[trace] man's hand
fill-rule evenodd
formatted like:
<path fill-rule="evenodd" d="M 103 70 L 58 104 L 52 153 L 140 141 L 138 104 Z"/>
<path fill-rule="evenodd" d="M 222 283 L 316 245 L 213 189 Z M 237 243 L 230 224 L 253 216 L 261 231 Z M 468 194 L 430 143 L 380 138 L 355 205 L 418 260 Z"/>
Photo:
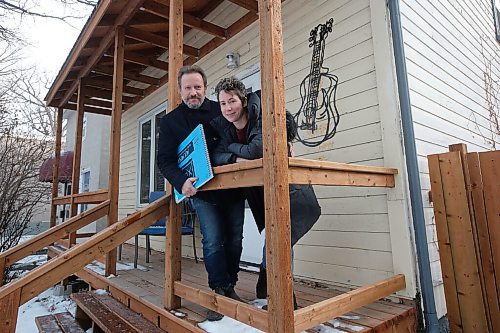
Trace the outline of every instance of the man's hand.
<path fill-rule="evenodd" d="M 192 185 L 199 179 L 195 177 L 191 177 L 186 180 L 182 187 L 182 195 L 183 193 L 186 197 L 190 197 L 193 196 L 197 193 L 197 189 Z"/>

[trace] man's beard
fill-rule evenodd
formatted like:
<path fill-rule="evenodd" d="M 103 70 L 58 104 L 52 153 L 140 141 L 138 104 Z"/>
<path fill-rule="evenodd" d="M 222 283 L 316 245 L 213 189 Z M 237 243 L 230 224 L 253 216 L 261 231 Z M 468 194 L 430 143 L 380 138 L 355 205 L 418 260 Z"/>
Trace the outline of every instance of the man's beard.
<path fill-rule="evenodd" d="M 194 109 L 199 109 L 203 103 L 205 98 L 205 96 L 204 95 L 201 99 L 199 104 L 191 104 L 186 98 L 186 101 L 183 97 L 183 102 L 189 107 L 187 108 Z"/>

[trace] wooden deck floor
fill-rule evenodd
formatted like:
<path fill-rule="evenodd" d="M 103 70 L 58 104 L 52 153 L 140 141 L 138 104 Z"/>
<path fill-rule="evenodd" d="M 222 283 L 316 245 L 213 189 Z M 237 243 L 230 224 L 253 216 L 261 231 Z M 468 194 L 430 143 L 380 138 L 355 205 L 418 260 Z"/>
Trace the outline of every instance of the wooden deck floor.
<path fill-rule="evenodd" d="M 416 310 L 411 301 L 404 304 L 381 300 L 346 314 L 325 325 L 334 327 L 340 332 L 416 332 Z M 145 263 L 145 251 L 141 248 L 139 254 L 138 269 L 118 270 L 118 276 L 111 280 L 127 291 L 136 295 L 158 306 L 163 307 L 164 254 L 153 250 L 149 264 Z M 323 285 L 307 281 L 295 281 L 294 287 L 299 307 L 303 307 L 332 297 L 342 293 L 334 288 L 336 287 Z M 192 284 L 201 289 L 209 290 L 207 283 L 207 274 L 202 262 L 196 264 L 194 260 L 182 259 L 182 278 L 183 282 Z M 240 297 L 248 302 L 255 300 L 255 287 L 257 276 L 256 272 L 242 271 L 239 274 L 239 280 L 235 289 Z M 182 299 L 182 307 L 178 310 L 187 314 L 186 320 L 194 324 L 205 320 L 206 309 L 198 305 Z M 124 244 L 121 263 L 132 265 L 133 261 L 133 246 Z M 320 332 L 320 329 L 311 329 L 306 332 Z"/>

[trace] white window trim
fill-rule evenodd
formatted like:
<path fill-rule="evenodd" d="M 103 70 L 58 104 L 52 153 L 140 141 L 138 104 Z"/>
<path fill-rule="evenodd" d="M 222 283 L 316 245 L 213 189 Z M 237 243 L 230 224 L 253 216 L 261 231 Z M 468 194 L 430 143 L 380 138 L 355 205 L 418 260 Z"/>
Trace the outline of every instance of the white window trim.
<path fill-rule="evenodd" d="M 154 133 L 155 129 L 154 122 L 156 115 L 167 109 L 167 101 L 164 101 L 147 112 L 139 117 L 138 116 L 137 123 L 137 129 L 136 170 L 136 197 L 135 195 L 136 208 L 140 208 L 145 206 L 149 203 L 140 203 L 140 180 L 141 174 L 140 170 L 141 166 L 141 135 L 142 125 L 148 121 L 152 121 L 151 132 L 151 147 L 150 156 L 151 160 L 150 167 L 150 189 L 154 188 L 154 169 L 156 161 L 155 156 L 155 137 Z"/>
<path fill-rule="evenodd" d="M 87 167 L 80 170 L 79 187 L 79 193 L 91 192 L 91 183 L 92 175 L 91 168 L 89 167 Z M 84 179 L 83 175 L 88 172 L 89 174 L 89 187 L 88 191 L 83 192 L 83 179 Z M 78 214 L 80 214 L 84 211 L 80 208 L 82 208 L 82 205 L 87 205 L 87 210 L 88 208 L 88 204 L 79 204 L 78 207 Z"/>

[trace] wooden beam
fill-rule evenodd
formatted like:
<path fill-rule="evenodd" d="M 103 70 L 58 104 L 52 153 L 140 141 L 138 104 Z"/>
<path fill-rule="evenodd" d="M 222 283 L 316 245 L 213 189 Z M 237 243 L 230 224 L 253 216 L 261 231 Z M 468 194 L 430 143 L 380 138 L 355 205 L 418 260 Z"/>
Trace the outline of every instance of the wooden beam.
<path fill-rule="evenodd" d="M 138 233 L 145 228 L 149 226 L 164 215 L 166 208 L 168 213 L 168 206 L 169 196 L 166 196 L 156 201 L 148 206 L 143 210 L 130 215 L 116 224 L 108 227 L 85 242 L 67 250 L 63 256 L 56 257 L 37 269 L 33 270 L 22 278 L 0 288 L 0 299 L 20 289 L 21 293 L 20 304 L 23 304 L 65 277 L 78 271 L 96 258 L 109 251 Z"/>
<path fill-rule="evenodd" d="M 265 153 L 263 157 L 266 239 L 268 295 L 268 326 L 270 332 L 279 333 L 288 333 L 293 331 L 293 303 L 292 299 L 293 289 L 290 231 L 290 208 L 288 178 L 288 148 L 286 140 L 284 82 L 283 44 L 281 20 L 281 0 L 259 0 L 260 26 L 260 51 L 262 98 L 262 113 L 263 149 Z"/>
<path fill-rule="evenodd" d="M 128 71 L 124 71 L 124 78 L 130 80 L 147 84 L 155 86 L 158 86 L 159 82 L 159 79 L 149 76 Z M 113 75 L 113 68 L 108 67 L 99 65 L 95 67 L 94 66 L 94 71 L 98 73 L 105 74 L 111 76 Z"/>
<path fill-rule="evenodd" d="M 64 222 L 37 235 L 29 240 L 18 245 L 4 252 L 0 253 L 0 258 L 5 259 L 6 266 L 10 266 L 17 261 L 35 253 L 41 249 L 57 241 L 70 233 L 75 232 L 81 228 L 107 215 L 109 207 L 109 201 L 106 201 L 76 216 L 71 218 Z"/>
<path fill-rule="evenodd" d="M 322 169 L 318 169 L 299 167 L 291 167 L 288 169 L 289 175 L 289 184 L 308 184 L 323 185 L 346 186 L 369 187 L 388 187 L 393 188 L 395 185 L 394 175 L 378 174 L 365 173 Z"/>
<path fill-rule="evenodd" d="M 80 79 L 78 89 L 77 116 L 75 133 L 74 154 L 72 175 L 72 179 L 71 194 L 72 196 L 70 204 L 70 216 L 73 217 L 77 215 L 77 206 L 73 200 L 73 196 L 79 193 L 79 187 L 80 173 L 81 161 L 82 145 L 83 129 L 84 107 L 85 94 L 84 79 Z M 76 239 L 72 233 L 70 236 L 70 246 L 76 243 Z"/>
<path fill-rule="evenodd" d="M 97 6 L 88 21 L 88 24 L 81 33 L 75 45 L 68 56 L 61 70 L 58 74 L 45 98 L 47 105 L 53 105 L 53 100 L 60 87 L 70 73 L 74 68 L 74 66 L 77 61 L 81 51 L 85 48 L 87 44 L 93 40 L 91 37 L 100 20 L 107 12 L 113 0 L 104 0 L 99 2 Z M 72 92 L 68 95 L 71 96 L 76 89 L 79 81 L 75 81 Z M 67 101 L 62 102 L 58 106 L 64 105 Z M 79 76 L 84 77 L 85 75 Z"/>
<path fill-rule="evenodd" d="M 53 171 L 52 194 L 52 198 L 57 198 L 59 190 L 59 168 L 61 151 L 62 131 L 63 112 L 64 112 L 63 108 L 58 108 L 57 113 L 56 130 L 55 153 L 55 157 L 53 163 Z M 51 212 L 49 226 L 53 228 L 56 224 L 57 212 L 57 206 L 51 203 Z"/>
<path fill-rule="evenodd" d="M 394 168 L 380 167 L 369 166 L 353 164 L 342 163 L 326 161 L 322 161 L 309 159 L 290 157 L 289 160 L 289 166 L 294 167 L 309 168 L 321 170 L 333 170 L 338 171 L 357 172 L 371 174 L 390 175 L 394 175 L 398 173 L 398 170 Z"/>
<path fill-rule="evenodd" d="M 174 285 L 175 294 L 189 301 L 228 316 L 241 322 L 263 331 L 268 332 L 268 313 L 264 310 L 260 309 L 248 304 L 234 300 L 224 296 L 216 294 L 213 292 L 203 290 L 177 281 Z"/>
<path fill-rule="evenodd" d="M 116 28 L 115 40 L 113 86 L 111 127 L 110 140 L 109 177 L 109 193 L 110 207 L 107 222 L 108 227 L 114 224 L 118 221 L 119 180 L 120 164 L 120 146 L 121 134 L 122 104 L 122 98 L 124 90 L 123 74 L 124 66 L 124 62 L 125 30 L 123 26 L 120 26 Z M 117 256 L 116 247 L 106 254 L 105 276 L 112 275 L 116 275 L 116 264 Z"/>
<path fill-rule="evenodd" d="M 111 91 L 98 89 L 91 87 L 89 87 L 85 89 L 86 96 L 88 97 L 92 97 L 106 99 L 111 101 L 112 99 L 112 93 Z M 134 98 L 132 97 L 127 96 L 123 96 L 123 102 L 129 104 L 134 103 Z"/>
<path fill-rule="evenodd" d="M 181 210 L 180 205 L 175 204 L 175 200 L 171 199 L 170 204 L 169 226 L 166 233 L 165 262 L 165 278 L 164 301 L 165 308 L 170 310 L 181 307 L 181 300 L 174 292 L 174 282 L 181 280 Z M 170 71 L 168 73 L 168 111 L 171 112 L 181 101 L 179 87 L 177 83 L 177 75 L 183 64 L 183 55 L 182 51 L 183 41 L 183 0 L 171 0 L 169 9 L 169 48 L 168 46 Z M 173 194 L 173 187 L 169 183 L 168 188 L 168 192 Z"/>
<path fill-rule="evenodd" d="M 106 108 L 101 108 L 84 105 L 83 108 L 84 112 L 97 114 L 106 115 L 108 116 L 111 115 L 111 110 Z M 77 105 L 75 104 L 68 103 L 62 108 L 70 110 L 75 110 L 77 109 Z"/>
<path fill-rule="evenodd" d="M 20 290 L 16 290 L 16 291 L 4 297 L 0 298 L 0 332 L 5 333 L 16 333 L 16 328 L 18 313 L 18 309 L 20 305 Z"/>
<path fill-rule="evenodd" d="M 80 193 L 74 196 L 74 202 L 78 204 L 86 204 L 84 203 L 91 204 L 100 203 L 108 200 L 108 190 L 96 190 L 98 191 L 86 192 Z M 69 204 L 71 201 L 71 195 L 67 196 L 63 196 L 51 199 L 54 205 L 60 205 Z"/>
<path fill-rule="evenodd" d="M 87 60 L 83 68 L 79 71 L 78 78 L 80 79 L 88 75 L 93 67 L 100 59 L 104 53 L 110 46 L 114 39 L 114 31 L 116 27 L 126 25 L 133 15 L 141 6 L 144 0 L 128 0 L 115 21 L 114 26 L 109 29 L 107 34 L 102 39 L 99 46 L 96 50 Z M 77 88 L 79 83 L 76 79 L 64 96 L 60 101 L 59 106 L 64 106 Z M 106 0 L 105 2 L 110 2 L 110 0 Z"/>
<path fill-rule="evenodd" d="M 113 84 L 111 80 L 103 80 L 95 78 L 88 78 L 86 81 L 86 85 L 108 90 L 113 90 Z M 122 82 L 123 90 L 123 92 L 129 94 L 139 96 L 143 96 L 144 94 L 144 90 L 142 89 L 136 88 L 134 87 L 124 86 Z"/>
<path fill-rule="evenodd" d="M 168 49 L 169 43 L 168 38 L 160 36 L 156 34 L 145 31 L 132 27 L 128 27 L 126 31 L 126 36 L 141 41 L 153 44 L 160 47 L 164 49 Z M 199 49 L 193 47 L 188 45 L 183 44 L 183 53 L 197 58 L 199 55 Z"/>
<path fill-rule="evenodd" d="M 154 58 L 147 57 L 133 52 L 131 51 L 126 51 L 124 61 L 134 63 L 150 67 L 154 67 L 161 70 L 168 71 L 168 67 L 170 65 L 166 62 L 158 60 Z"/>
<path fill-rule="evenodd" d="M 187 26 L 204 32 L 212 35 L 219 38 L 224 39 L 226 38 L 226 29 L 197 17 L 184 12 L 183 19 L 183 24 Z M 145 11 L 170 20 L 169 13 L 169 6 L 155 2 L 155 1 L 147 0 L 149 1 L 145 1 L 143 7 Z"/>
<path fill-rule="evenodd" d="M 295 311 L 294 320 L 295 325 L 294 332 L 301 332 L 329 320 L 376 301 L 381 298 L 386 297 L 397 291 L 404 289 L 406 287 L 404 275 L 400 274 L 370 285 L 362 287 L 323 301 Z"/>
<path fill-rule="evenodd" d="M 254 13 L 257 13 L 258 11 L 258 1 L 254 0 L 228 0 L 231 2 Z"/>

